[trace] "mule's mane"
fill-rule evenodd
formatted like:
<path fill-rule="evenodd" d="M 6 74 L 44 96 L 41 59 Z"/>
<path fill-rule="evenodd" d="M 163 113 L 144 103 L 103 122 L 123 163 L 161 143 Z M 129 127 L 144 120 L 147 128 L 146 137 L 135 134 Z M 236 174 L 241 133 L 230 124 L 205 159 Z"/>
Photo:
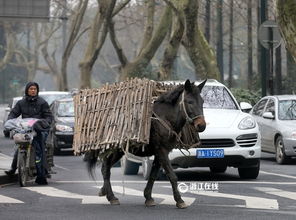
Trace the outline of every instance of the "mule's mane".
<path fill-rule="evenodd" d="M 164 103 L 175 104 L 177 101 L 179 97 L 184 90 L 184 85 L 179 85 L 178 87 L 160 96 L 156 101 L 157 102 Z"/>

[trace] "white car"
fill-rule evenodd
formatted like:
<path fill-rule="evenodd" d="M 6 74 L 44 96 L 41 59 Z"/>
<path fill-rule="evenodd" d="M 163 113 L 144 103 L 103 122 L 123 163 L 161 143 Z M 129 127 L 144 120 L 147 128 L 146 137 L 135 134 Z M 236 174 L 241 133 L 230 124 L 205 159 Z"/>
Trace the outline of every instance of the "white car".
<path fill-rule="evenodd" d="M 248 179 L 256 179 L 259 173 L 260 168 L 261 146 L 261 139 L 259 129 L 257 123 L 250 114 L 243 112 L 243 110 L 249 110 L 253 107 L 250 104 L 243 102 L 239 105 L 230 91 L 227 87 L 215 80 L 208 80 L 203 89 L 201 95 L 204 100 L 204 114 L 207 125 L 206 130 L 199 134 L 201 139 L 201 146 L 197 148 L 191 148 L 188 152 L 184 150 L 183 153 L 178 149 L 174 149 L 169 155 L 173 168 L 204 167 L 209 167 L 211 172 L 220 173 L 225 172 L 228 167 L 237 167 L 241 178 Z M 122 169 L 124 174 L 137 174 L 138 170 L 139 162 L 141 162 L 143 170 L 143 175 L 146 180 L 149 177 L 153 158 L 146 158 L 139 160 L 140 159 L 131 155 L 122 159 Z M 196 82 L 197 86 L 200 82 Z"/>
<path fill-rule="evenodd" d="M 253 108 L 250 113 L 253 115 L 259 126 L 262 138 L 262 151 L 271 153 L 275 153 L 275 156 L 277 163 L 282 164 L 287 163 L 291 157 L 296 157 L 296 95 L 279 95 L 275 96 L 267 96 L 262 98 Z"/>

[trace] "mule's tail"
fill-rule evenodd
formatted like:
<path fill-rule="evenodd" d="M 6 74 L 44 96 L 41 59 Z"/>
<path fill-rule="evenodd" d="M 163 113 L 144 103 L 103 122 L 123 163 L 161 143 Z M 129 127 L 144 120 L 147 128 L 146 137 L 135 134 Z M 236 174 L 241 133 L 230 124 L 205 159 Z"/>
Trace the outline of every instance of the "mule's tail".
<path fill-rule="evenodd" d="M 91 179 L 95 180 L 95 168 L 97 163 L 98 157 L 95 152 L 96 151 L 90 151 L 85 154 L 88 154 L 84 156 L 86 156 L 87 168 L 89 175 L 93 178 Z"/>

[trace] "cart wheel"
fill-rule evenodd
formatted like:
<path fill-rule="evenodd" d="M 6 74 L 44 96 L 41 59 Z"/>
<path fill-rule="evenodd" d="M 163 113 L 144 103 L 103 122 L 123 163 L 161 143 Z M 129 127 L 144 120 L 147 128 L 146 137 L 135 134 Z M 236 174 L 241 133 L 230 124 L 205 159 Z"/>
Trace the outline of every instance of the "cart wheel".
<path fill-rule="evenodd" d="M 25 187 L 28 179 L 28 174 L 27 170 L 26 165 L 27 156 L 25 152 L 20 152 L 19 150 L 18 157 L 18 177 L 19 183 L 21 187 Z"/>

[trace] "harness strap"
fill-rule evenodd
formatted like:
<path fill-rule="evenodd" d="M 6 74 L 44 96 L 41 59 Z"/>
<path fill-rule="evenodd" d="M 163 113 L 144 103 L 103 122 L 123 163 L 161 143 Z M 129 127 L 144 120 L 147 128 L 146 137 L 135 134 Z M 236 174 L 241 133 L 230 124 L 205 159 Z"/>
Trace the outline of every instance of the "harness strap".
<path fill-rule="evenodd" d="M 166 122 L 166 121 L 162 119 L 154 112 L 153 113 L 153 114 L 155 117 L 152 116 L 151 119 L 153 119 L 159 121 L 162 126 L 166 128 L 169 131 L 169 135 L 170 137 L 171 133 L 175 136 L 177 141 L 181 146 L 182 147 L 178 147 L 178 148 L 184 156 L 186 156 L 182 151 L 182 149 L 185 149 L 189 154 L 191 153 L 187 150 L 190 148 L 196 147 L 200 145 L 200 140 L 196 143 L 192 145 L 186 144 L 182 141 L 179 134 L 173 130 L 171 125 Z"/>

